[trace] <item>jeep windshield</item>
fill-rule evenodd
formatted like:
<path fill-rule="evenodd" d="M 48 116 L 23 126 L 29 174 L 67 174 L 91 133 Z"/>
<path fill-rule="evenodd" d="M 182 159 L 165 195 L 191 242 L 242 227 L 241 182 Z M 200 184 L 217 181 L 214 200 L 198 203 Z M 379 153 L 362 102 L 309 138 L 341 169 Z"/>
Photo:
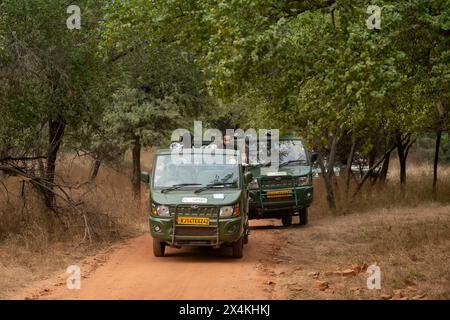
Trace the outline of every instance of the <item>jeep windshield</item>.
<path fill-rule="evenodd" d="M 306 152 L 301 140 L 281 140 L 279 143 L 278 153 L 279 155 L 279 166 L 300 165 L 308 165 Z M 259 159 L 264 159 L 263 153 L 265 152 L 265 155 L 269 155 L 269 159 L 271 152 L 266 150 L 266 145 L 262 144 L 259 149 Z M 271 162 L 270 161 L 266 162 L 262 161 L 251 166 L 256 167 L 261 167 L 270 166 Z"/>
<path fill-rule="evenodd" d="M 238 163 L 232 164 L 225 163 L 223 164 L 217 164 L 195 163 L 195 161 L 187 161 L 185 162 L 173 159 L 171 155 L 158 155 L 155 164 L 153 182 L 153 188 L 163 191 L 163 193 L 181 189 L 191 189 L 195 190 L 203 188 L 216 188 L 239 189 L 240 172 Z"/>

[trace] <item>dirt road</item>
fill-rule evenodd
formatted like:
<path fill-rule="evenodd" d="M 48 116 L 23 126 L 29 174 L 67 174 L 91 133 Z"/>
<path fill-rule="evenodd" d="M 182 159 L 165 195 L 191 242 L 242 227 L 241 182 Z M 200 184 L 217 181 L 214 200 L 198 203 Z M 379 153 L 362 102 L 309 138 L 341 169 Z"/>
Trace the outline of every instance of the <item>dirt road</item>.
<path fill-rule="evenodd" d="M 219 249 L 203 248 L 185 248 L 181 249 L 167 248 L 167 256 L 162 258 L 155 258 L 152 253 L 151 243 L 151 236 L 145 235 L 131 239 L 125 243 L 114 248 L 110 253 L 98 256 L 75 264 L 79 264 L 81 268 L 82 278 L 80 290 L 67 290 L 66 281 L 67 275 L 63 274 L 19 298 L 38 299 L 273 299 L 282 298 L 283 294 L 275 289 L 270 277 L 276 268 L 274 261 L 277 239 L 282 236 L 275 226 L 276 221 L 254 222 L 250 242 L 245 248 L 243 259 L 232 259 L 230 248 Z"/>
<path fill-rule="evenodd" d="M 69 261 L 80 266 L 82 274 L 81 290 L 68 290 L 66 286 L 67 274 L 61 269 L 61 274 L 39 283 L 12 297 L 18 299 L 244 299 L 426 299 L 450 299 L 449 261 L 450 241 L 450 206 L 434 204 L 416 208 L 394 208 L 336 217 L 327 217 L 312 220 L 308 226 L 281 227 L 279 221 L 251 221 L 250 243 L 245 247 L 244 258 L 237 260 L 231 258 L 230 248 L 218 250 L 205 248 L 195 249 L 168 249 L 168 257 L 153 258 L 150 235 L 139 236 L 88 259 Z M 372 290 L 367 287 L 368 274 L 365 269 L 370 265 L 378 265 L 382 273 L 381 290 Z"/>

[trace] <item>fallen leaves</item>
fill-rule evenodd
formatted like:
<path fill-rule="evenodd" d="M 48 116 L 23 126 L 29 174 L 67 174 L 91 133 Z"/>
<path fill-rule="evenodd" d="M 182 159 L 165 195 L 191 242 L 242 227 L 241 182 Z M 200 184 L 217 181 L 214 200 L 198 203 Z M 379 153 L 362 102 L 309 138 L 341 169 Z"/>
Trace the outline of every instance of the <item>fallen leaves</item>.
<path fill-rule="evenodd" d="M 355 264 L 341 270 L 329 271 L 321 272 L 323 271 L 311 271 L 306 273 L 307 277 L 314 279 L 313 287 L 317 290 L 319 290 L 327 294 L 335 294 L 336 290 L 341 290 L 343 285 L 345 289 L 345 283 L 354 284 L 354 281 L 358 281 L 358 279 L 354 280 L 350 279 L 366 272 L 368 268 L 368 263 L 363 263 L 361 264 Z M 419 293 L 413 282 L 408 282 L 409 285 L 404 288 L 395 289 L 389 292 L 378 290 L 374 291 L 375 297 L 379 295 L 379 298 L 385 300 L 419 300 L 426 299 L 426 294 Z M 368 290 L 361 286 L 353 286 L 345 290 L 350 290 L 350 293 L 355 296 L 360 296 L 364 293 L 368 294 L 372 290 Z M 338 283 L 332 286 L 331 286 L 326 277 L 332 277 L 334 276 L 338 276 L 343 278 L 344 283 L 340 284 Z M 305 288 L 293 285 L 289 287 L 291 291 L 301 291 Z M 365 284 L 367 274 L 365 274 L 360 276 Z"/>
<path fill-rule="evenodd" d="M 393 298 L 398 299 L 403 298 L 404 296 L 401 289 L 397 289 L 393 291 L 394 293 Z"/>
<path fill-rule="evenodd" d="M 342 276 L 355 276 L 357 273 L 352 269 L 347 269 L 342 271 Z"/>
<path fill-rule="evenodd" d="M 354 265 L 353 264 L 352 269 L 356 274 L 367 271 L 368 265 L 367 263 L 364 263 L 359 265 Z"/>
<path fill-rule="evenodd" d="M 328 282 L 324 281 L 316 281 L 315 287 L 322 291 L 324 291 L 329 288 L 329 286 Z"/>
<path fill-rule="evenodd" d="M 359 287 L 351 287 L 350 290 L 353 294 L 358 295 L 360 295 L 361 291 L 361 288 Z"/>
<path fill-rule="evenodd" d="M 300 292 L 298 291 L 303 291 L 303 287 L 296 285 L 292 286 L 290 288 L 291 291 L 295 291 Z"/>
<path fill-rule="evenodd" d="M 367 270 L 368 266 L 365 262 L 362 264 L 356 264 L 349 267 L 343 270 L 328 271 L 324 272 L 324 276 L 334 276 L 351 277 L 356 275 Z M 307 272 L 307 276 L 317 280 L 314 286 L 319 290 L 329 294 L 335 294 L 335 289 L 330 287 L 329 283 L 326 281 L 322 281 L 318 280 L 321 273 L 317 271 Z M 359 295 L 361 292 L 361 288 L 355 286 L 352 291 L 355 295 Z"/>
<path fill-rule="evenodd" d="M 355 276 L 358 274 L 367 270 L 368 266 L 366 263 L 362 263 L 364 264 L 357 264 L 353 265 L 350 267 L 343 270 L 329 271 L 323 273 L 327 276 L 345 276 L 343 277 Z"/>
<path fill-rule="evenodd" d="M 426 294 L 417 294 L 413 296 L 412 297 L 407 294 L 410 293 L 419 291 L 416 288 L 412 287 L 408 287 L 405 289 L 395 289 L 393 290 L 393 294 L 383 294 L 379 297 L 382 299 L 387 300 L 422 300 L 426 298 Z"/>
<path fill-rule="evenodd" d="M 309 272 L 308 275 L 310 277 L 315 278 L 313 279 L 318 279 L 319 275 L 319 272 Z"/>
<path fill-rule="evenodd" d="M 328 288 L 325 289 L 324 292 L 330 294 L 334 294 L 334 292 L 335 292 L 333 288 L 328 287 Z"/>

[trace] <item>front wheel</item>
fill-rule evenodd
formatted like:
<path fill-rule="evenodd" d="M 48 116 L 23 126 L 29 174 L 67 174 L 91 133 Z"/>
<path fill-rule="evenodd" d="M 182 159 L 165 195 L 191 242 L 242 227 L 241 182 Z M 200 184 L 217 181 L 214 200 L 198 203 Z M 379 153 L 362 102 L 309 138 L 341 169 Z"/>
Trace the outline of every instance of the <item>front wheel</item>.
<path fill-rule="evenodd" d="M 165 253 L 165 243 L 162 241 L 155 238 L 153 240 L 153 252 L 155 257 L 163 257 Z"/>
<path fill-rule="evenodd" d="M 287 212 L 285 213 L 284 213 L 281 219 L 282 221 L 283 226 L 288 227 L 292 225 L 292 216 L 291 212 Z"/>
<path fill-rule="evenodd" d="M 233 258 L 242 258 L 243 256 L 244 240 L 244 236 L 237 241 L 232 244 L 232 254 Z"/>
<path fill-rule="evenodd" d="M 307 225 L 308 223 L 308 208 L 304 208 L 300 210 L 299 215 L 299 225 Z"/>
<path fill-rule="evenodd" d="M 248 223 L 247 223 L 244 230 L 244 244 L 248 244 L 249 240 L 249 227 Z"/>

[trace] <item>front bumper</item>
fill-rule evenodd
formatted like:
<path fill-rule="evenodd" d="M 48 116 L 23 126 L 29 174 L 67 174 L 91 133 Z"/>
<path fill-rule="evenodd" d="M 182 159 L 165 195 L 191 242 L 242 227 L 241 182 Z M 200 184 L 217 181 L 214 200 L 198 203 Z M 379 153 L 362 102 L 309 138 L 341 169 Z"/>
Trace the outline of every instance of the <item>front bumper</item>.
<path fill-rule="evenodd" d="M 231 243 L 237 241 L 243 236 L 244 228 L 243 213 L 235 217 L 225 218 L 220 218 L 217 207 L 217 214 L 207 217 L 211 220 L 209 225 L 181 225 L 177 223 L 177 217 L 187 215 L 182 213 L 173 213 L 171 217 L 164 218 L 162 217 L 156 217 L 150 214 L 149 219 L 150 230 L 152 237 L 162 240 L 167 244 L 174 247 L 189 246 L 208 246 L 219 247 L 226 243 Z"/>
<path fill-rule="evenodd" d="M 273 214 L 273 213 L 285 211 L 296 211 L 310 206 L 313 200 L 313 188 L 310 184 L 305 186 L 271 189 L 263 189 L 250 190 L 250 201 L 249 205 L 250 209 L 250 219 L 256 215 L 263 215 L 267 213 Z M 269 196 L 273 193 L 279 192 L 281 190 L 290 191 L 289 196 L 284 195 L 279 197 L 275 196 Z"/>

